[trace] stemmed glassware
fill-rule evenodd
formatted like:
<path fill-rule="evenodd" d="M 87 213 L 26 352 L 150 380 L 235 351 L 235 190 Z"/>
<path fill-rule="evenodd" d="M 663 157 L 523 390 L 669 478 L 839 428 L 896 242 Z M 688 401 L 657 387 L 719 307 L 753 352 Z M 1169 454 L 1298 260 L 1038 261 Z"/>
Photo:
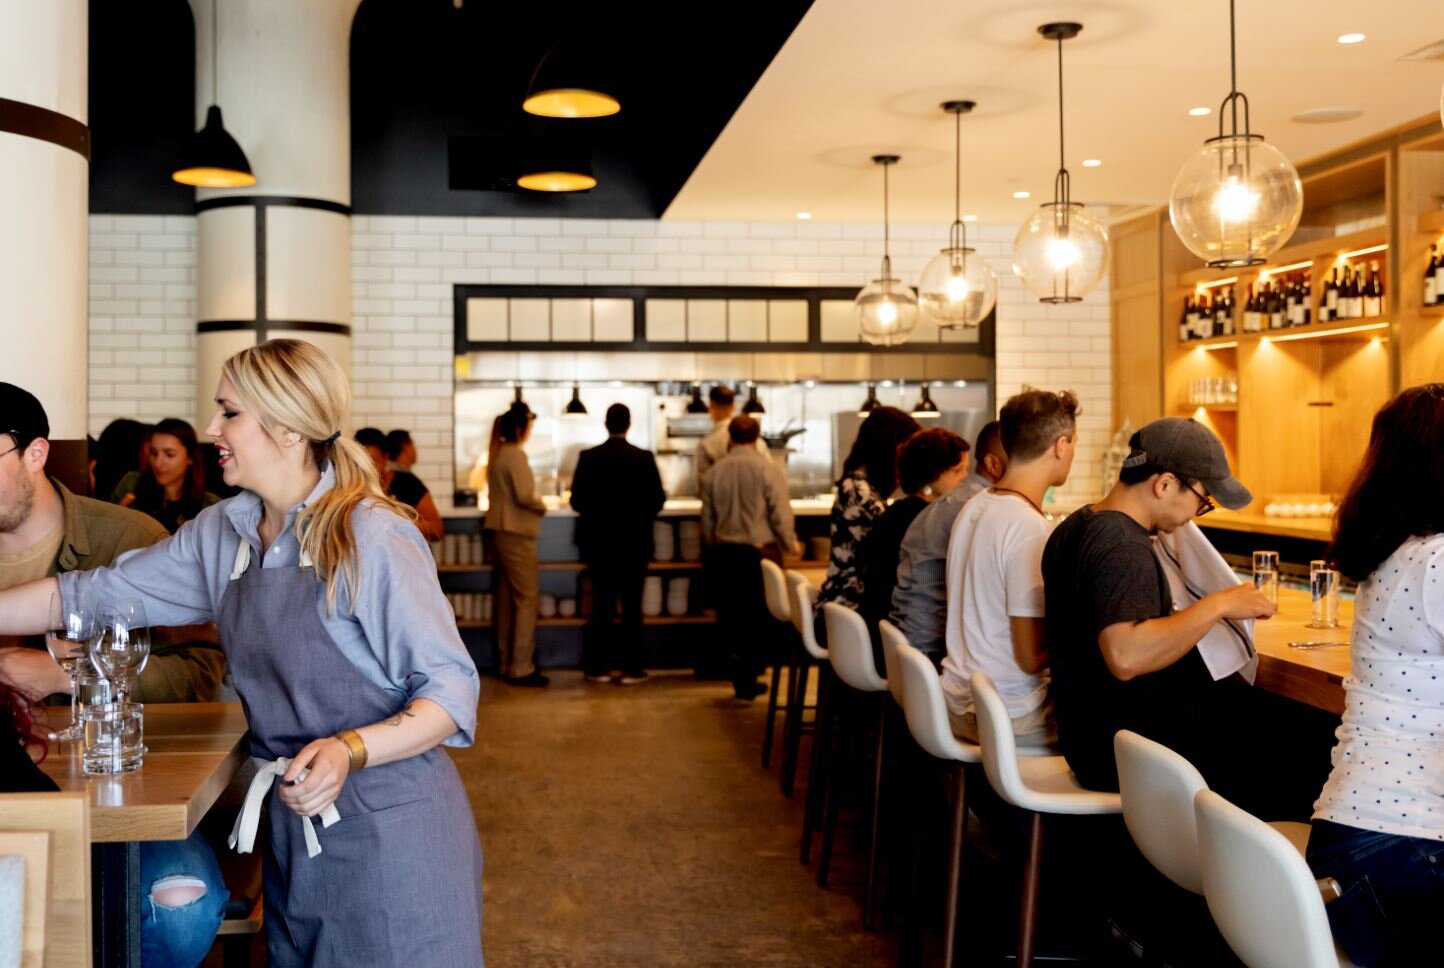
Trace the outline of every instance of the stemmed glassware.
<path fill-rule="evenodd" d="M 150 630 L 143 605 L 139 602 L 116 602 L 97 607 L 95 621 L 95 634 L 91 640 L 90 655 L 95 668 L 113 684 L 116 701 L 122 703 L 128 701 L 134 678 L 143 668 L 150 653 Z"/>
<path fill-rule="evenodd" d="M 88 656 L 95 633 L 96 614 L 84 601 L 66 602 L 58 592 L 51 595 L 45 639 L 47 647 L 52 657 L 71 678 L 71 712 L 70 723 L 67 727 L 52 734 L 53 740 L 79 740 L 83 733 L 77 717 L 77 704 L 78 680 L 88 664 Z"/>

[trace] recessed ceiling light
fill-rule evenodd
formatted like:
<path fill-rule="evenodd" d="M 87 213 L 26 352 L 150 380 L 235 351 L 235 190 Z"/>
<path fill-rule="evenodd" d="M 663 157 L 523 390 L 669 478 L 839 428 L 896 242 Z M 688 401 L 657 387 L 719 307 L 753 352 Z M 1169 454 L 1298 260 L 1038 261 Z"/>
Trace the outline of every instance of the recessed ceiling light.
<path fill-rule="evenodd" d="M 966 214 L 962 217 L 964 222 L 976 222 L 978 217 L 974 214 Z"/>
<path fill-rule="evenodd" d="M 1188 114 L 1191 116 L 1199 117 L 1211 114 L 1211 108 L 1207 107 L 1196 107 L 1189 109 Z"/>
<path fill-rule="evenodd" d="M 796 212 L 796 218 L 800 220 L 810 220 L 812 217 L 812 212 Z"/>
<path fill-rule="evenodd" d="M 1093 168 L 1099 167 L 1102 165 L 1102 161 L 1098 159 L 1085 159 L 1082 163 L 1084 167 Z"/>
<path fill-rule="evenodd" d="M 1290 119 L 1296 123 L 1313 124 L 1321 124 L 1334 123 L 1352 120 L 1361 116 L 1362 110 L 1355 107 L 1336 106 L 1308 110 L 1295 115 Z"/>
<path fill-rule="evenodd" d="M 1362 33 L 1346 33 L 1337 38 L 1338 44 L 1349 45 L 1360 43 L 1366 39 L 1366 35 Z"/>
<path fill-rule="evenodd" d="M 1031 193 L 1027 191 L 1015 191 L 1012 197 L 1016 199 L 1025 199 L 1030 198 Z"/>

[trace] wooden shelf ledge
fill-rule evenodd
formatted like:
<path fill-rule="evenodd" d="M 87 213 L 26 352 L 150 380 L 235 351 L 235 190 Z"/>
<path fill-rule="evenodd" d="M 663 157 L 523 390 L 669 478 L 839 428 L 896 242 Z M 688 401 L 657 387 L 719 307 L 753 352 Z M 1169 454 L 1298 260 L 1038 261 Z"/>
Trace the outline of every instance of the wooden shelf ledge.
<path fill-rule="evenodd" d="M 1329 236 L 1285 247 L 1274 254 L 1265 265 L 1227 269 L 1203 267 L 1182 273 L 1178 278 L 1178 286 L 1192 289 L 1201 284 L 1214 285 L 1232 276 L 1239 276 L 1239 285 L 1244 285 L 1262 273 L 1275 271 L 1279 267 L 1316 262 L 1322 258 L 1387 244 L 1389 240 L 1387 225 L 1343 235 Z"/>
<path fill-rule="evenodd" d="M 1440 233 L 1444 235 L 1444 210 L 1421 213 L 1418 219 L 1418 231 L 1424 234 Z"/>

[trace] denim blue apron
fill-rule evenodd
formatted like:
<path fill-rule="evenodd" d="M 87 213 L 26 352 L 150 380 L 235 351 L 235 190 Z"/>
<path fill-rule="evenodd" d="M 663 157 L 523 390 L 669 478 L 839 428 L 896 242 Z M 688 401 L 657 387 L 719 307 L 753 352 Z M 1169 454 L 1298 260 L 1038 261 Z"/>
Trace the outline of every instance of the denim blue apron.
<path fill-rule="evenodd" d="M 264 857 L 265 922 L 270 966 L 372 966 L 423 965 L 429 968 L 481 968 L 482 858 L 471 807 L 451 758 L 438 746 L 422 754 L 351 774 L 335 804 L 340 821 L 315 829 L 322 852 L 308 857 L 303 819 L 279 801 L 279 783 L 267 795 L 271 843 Z M 251 756 L 264 760 L 293 757 L 310 741 L 397 715 L 404 703 L 370 681 L 344 656 L 324 626 L 318 610 L 326 589 L 304 560 L 300 568 L 250 568 L 250 546 L 243 537 L 231 581 L 219 604 L 217 623 L 247 720 Z"/>

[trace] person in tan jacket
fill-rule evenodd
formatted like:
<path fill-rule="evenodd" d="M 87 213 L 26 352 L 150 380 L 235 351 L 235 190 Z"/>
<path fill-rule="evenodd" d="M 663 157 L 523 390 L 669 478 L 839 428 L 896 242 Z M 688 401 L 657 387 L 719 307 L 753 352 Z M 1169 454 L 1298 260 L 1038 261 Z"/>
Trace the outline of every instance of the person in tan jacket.
<path fill-rule="evenodd" d="M 500 678 L 514 685 L 543 688 L 550 680 L 538 670 L 533 659 L 539 599 L 539 573 L 537 541 L 546 507 L 539 494 L 523 447 L 531 432 L 534 415 L 524 403 L 515 403 L 499 420 L 501 444 L 487 469 L 489 500 L 483 528 L 493 533 L 495 610 Z"/>

